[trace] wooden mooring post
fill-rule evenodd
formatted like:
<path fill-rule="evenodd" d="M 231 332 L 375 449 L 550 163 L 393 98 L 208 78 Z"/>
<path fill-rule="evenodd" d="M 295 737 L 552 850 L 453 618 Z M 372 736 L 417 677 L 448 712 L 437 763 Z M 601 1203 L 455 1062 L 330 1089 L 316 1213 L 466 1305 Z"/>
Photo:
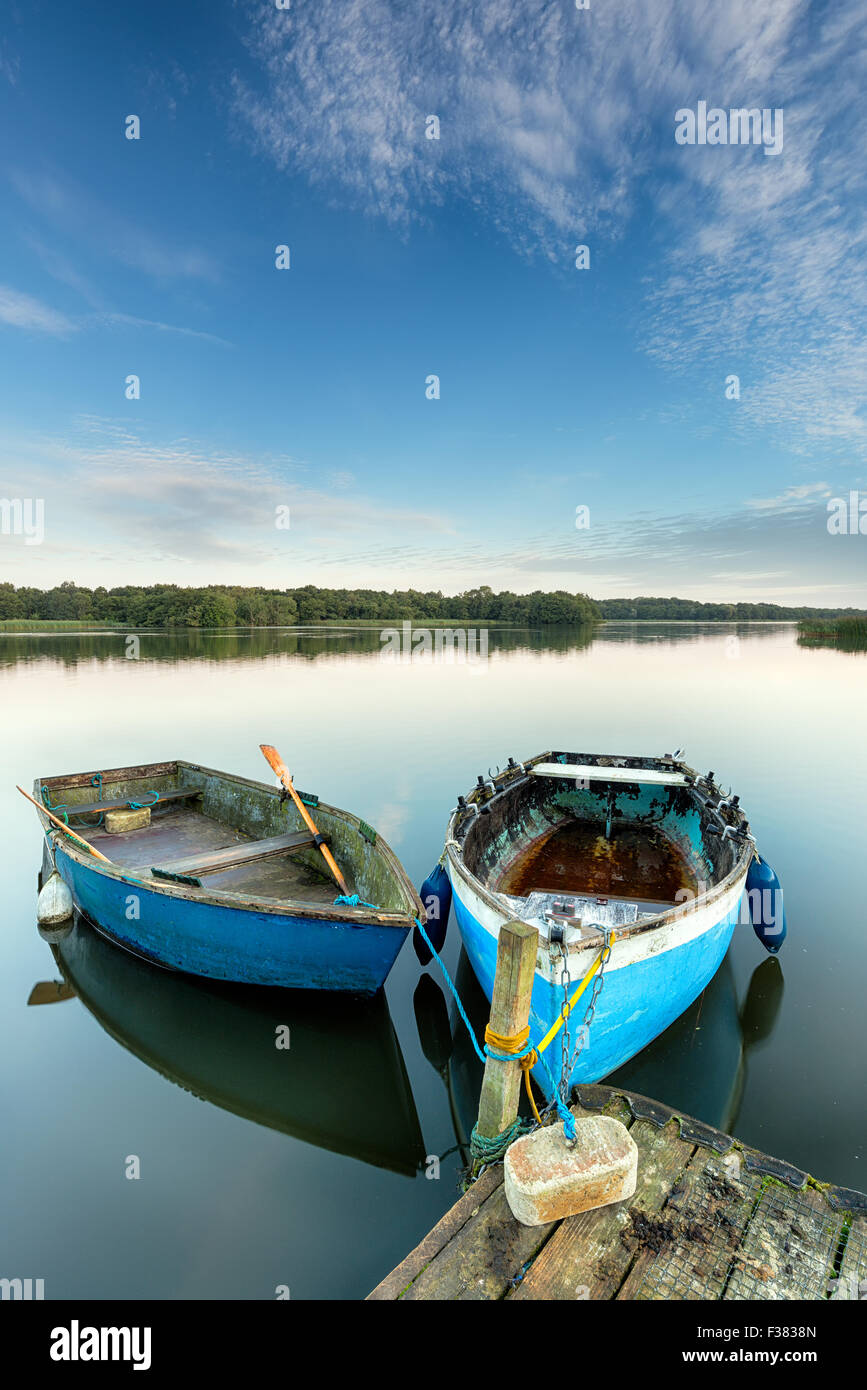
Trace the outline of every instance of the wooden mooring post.
<path fill-rule="evenodd" d="M 518 1055 L 526 1045 L 539 939 L 537 928 L 515 920 L 500 928 L 490 1021 L 485 1039 L 501 1056 L 487 1057 L 474 1140 L 474 1176 L 487 1160 L 504 1158 L 505 1192 L 513 1215 L 525 1225 L 535 1226 L 629 1198 L 636 1189 L 638 1150 L 624 1125 L 612 1117 L 593 1118 L 582 1123 L 580 1146 L 573 1135 L 568 1138 L 559 1126 L 540 1128 L 517 1140 L 510 1130 L 517 1118 L 522 1068 Z"/>
<path fill-rule="evenodd" d="M 528 1025 L 539 938 L 538 930 L 533 926 L 517 921 L 510 921 L 500 929 L 489 1027 L 490 1031 L 504 1038 L 512 1038 L 521 1033 Z M 495 1138 L 510 1126 L 517 1117 L 522 1070 L 518 1059 L 501 1060 L 487 1056 L 480 1098 L 477 1131 L 482 1138 Z"/>

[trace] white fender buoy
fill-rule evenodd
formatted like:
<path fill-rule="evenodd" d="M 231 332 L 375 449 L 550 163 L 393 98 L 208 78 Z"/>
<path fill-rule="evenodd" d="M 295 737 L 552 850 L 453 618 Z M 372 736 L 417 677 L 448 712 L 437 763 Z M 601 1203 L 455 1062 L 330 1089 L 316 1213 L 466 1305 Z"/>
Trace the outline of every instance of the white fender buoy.
<path fill-rule="evenodd" d="M 73 912 L 73 901 L 70 889 L 55 869 L 46 880 L 38 896 L 37 909 L 37 922 L 42 927 L 56 926 L 71 919 Z"/>

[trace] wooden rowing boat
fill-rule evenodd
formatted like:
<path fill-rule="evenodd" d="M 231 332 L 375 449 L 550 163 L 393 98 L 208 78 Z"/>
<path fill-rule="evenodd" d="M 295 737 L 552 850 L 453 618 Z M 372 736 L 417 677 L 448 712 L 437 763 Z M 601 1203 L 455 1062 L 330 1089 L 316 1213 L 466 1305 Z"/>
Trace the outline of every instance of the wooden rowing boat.
<path fill-rule="evenodd" d="M 572 1021 L 567 1081 L 596 1082 L 633 1057 L 684 1012 L 713 977 L 725 956 L 736 924 L 751 921 L 743 901 L 756 846 L 737 798 L 724 795 L 709 773 L 705 778 L 674 758 L 642 758 L 550 752 L 507 768 L 461 797 L 449 820 L 444 861 L 450 879 L 457 924 L 472 967 L 487 997 L 491 999 L 500 927 L 512 918 L 534 924 L 540 933 L 532 996 L 529 1038 L 535 1047 L 559 1019 L 566 992 L 581 981 L 614 935 L 592 1024 L 576 1051 L 589 991 Z M 549 1074 L 540 1061 L 532 1073 L 547 1095 L 552 1089 Z M 554 1076 L 560 1080 L 560 1038 L 550 1056 Z M 776 950 L 771 924 L 763 929 L 767 949 Z M 785 931 L 780 894 L 779 941 Z"/>
<path fill-rule="evenodd" d="M 181 760 L 40 778 L 33 787 L 49 849 L 78 909 L 105 935 L 137 955 L 170 969 L 231 982 L 371 994 L 381 987 L 422 905 L 394 852 L 376 831 L 355 815 L 300 792 L 304 804 L 315 808 L 318 836 L 312 834 L 294 803 L 278 788 Z M 108 834 L 106 814 L 148 807 L 147 825 Z M 349 895 L 340 895 L 320 851 L 320 840 L 329 846 L 346 879 Z M 49 819 L 49 813 L 66 821 L 75 838 Z"/>

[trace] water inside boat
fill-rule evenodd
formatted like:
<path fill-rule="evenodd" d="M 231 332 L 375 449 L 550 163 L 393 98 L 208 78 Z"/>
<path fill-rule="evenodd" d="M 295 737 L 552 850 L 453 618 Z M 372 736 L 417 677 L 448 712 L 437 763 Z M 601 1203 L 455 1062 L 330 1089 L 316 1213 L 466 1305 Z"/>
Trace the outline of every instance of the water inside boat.
<path fill-rule="evenodd" d="M 696 874 L 670 840 L 654 826 L 619 824 L 607 837 L 605 821 L 575 820 L 557 827 L 535 841 L 506 868 L 498 885 L 499 890 L 515 897 L 524 897 L 535 891 L 554 894 L 580 893 L 593 896 L 622 897 L 655 903 L 674 903 L 681 889 L 695 892 L 697 884 Z"/>
<path fill-rule="evenodd" d="M 521 919 L 535 922 L 542 928 L 558 917 L 578 924 L 582 919 L 613 928 L 653 917 L 700 895 L 731 871 L 737 854 L 730 840 L 724 841 L 708 812 L 707 797 L 693 785 L 665 784 L 665 770 L 636 768 L 634 782 L 627 781 L 628 770 L 612 767 L 612 782 L 606 782 L 604 764 L 591 779 L 568 776 L 568 763 L 578 755 L 546 755 L 566 759 L 553 776 L 531 774 L 517 779 L 489 799 L 466 827 L 463 849 L 464 863 L 482 885 L 502 900 Z M 642 772 L 660 780 L 642 782 Z"/>

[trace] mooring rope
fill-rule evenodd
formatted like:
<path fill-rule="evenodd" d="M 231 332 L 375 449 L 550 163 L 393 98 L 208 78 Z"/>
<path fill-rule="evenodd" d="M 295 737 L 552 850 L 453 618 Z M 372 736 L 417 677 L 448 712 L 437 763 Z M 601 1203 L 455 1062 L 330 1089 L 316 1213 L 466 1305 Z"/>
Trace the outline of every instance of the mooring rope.
<path fill-rule="evenodd" d="M 43 802 L 47 810 L 59 815 L 69 827 L 69 815 L 96 814 L 98 818 L 89 828 L 98 828 L 103 825 L 105 812 L 83 812 L 76 809 L 76 803 L 59 803 L 55 805 L 51 804 L 50 790 L 47 785 L 43 784 L 40 789 Z M 146 794 L 154 799 L 149 802 L 128 799 L 127 804 L 130 809 L 146 809 L 156 804 L 160 798 L 160 793 L 150 788 Z M 103 773 L 97 773 L 91 780 L 91 785 L 97 787 L 98 791 L 97 800 L 101 802 L 104 798 L 103 791 Z"/>
<path fill-rule="evenodd" d="M 49 787 L 43 784 L 40 790 L 42 799 L 46 809 L 60 816 L 68 828 L 69 824 L 69 813 L 76 814 L 75 803 L 62 803 L 52 806 Z M 96 786 L 98 790 L 97 801 L 103 801 L 103 778 L 101 773 L 97 773 L 91 779 L 91 786 Z M 97 819 L 90 828 L 98 828 L 102 826 L 104 821 L 104 812 L 90 812 L 82 813 L 78 814 L 97 814 Z"/>
<path fill-rule="evenodd" d="M 483 1166 L 497 1162 L 503 1159 L 507 1150 L 516 1139 L 536 1128 L 535 1121 L 525 1121 L 517 1117 L 510 1125 L 497 1136 L 491 1137 L 481 1135 L 478 1131 L 478 1123 L 474 1126 L 470 1136 L 470 1151 L 476 1163 Z"/>
<path fill-rule="evenodd" d="M 457 990 L 439 954 L 418 918 L 416 924 L 428 948 L 437 962 L 452 993 L 479 1060 L 484 1064 L 487 1057 L 505 1061 L 518 1059 L 524 1074 L 525 1087 L 535 1116 L 533 1121 L 516 1120 L 499 1135 L 492 1138 L 478 1134 L 477 1124 L 473 1129 L 470 1140 L 471 1154 L 480 1163 L 491 1163 L 501 1159 L 512 1142 L 523 1133 L 527 1133 L 543 1122 L 531 1090 L 529 1072 L 537 1061 L 542 1062 L 554 1099 L 553 1103 L 564 1126 L 564 1134 L 568 1143 L 574 1143 L 576 1135 L 575 1118 L 563 1101 L 544 1058 L 528 1041 L 530 1031 L 529 1024 L 516 1035 L 509 1036 L 496 1033 L 488 1024 L 485 1030 L 485 1047 L 483 1052 L 479 1045 Z"/>
<path fill-rule="evenodd" d="M 128 805 L 130 809 L 144 809 L 149 808 L 157 803 L 160 799 L 160 795 L 158 791 L 150 790 L 146 793 L 154 799 L 150 802 L 142 802 L 134 800 L 129 800 Z"/>
<path fill-rule="evenodd" d="M 446 967 L 424 928 L 419 918 L 415 918 L 415 923 L 425 943 L 440 967 L 447 984 L 454 998 L 461 1017 L 465 1025 L 478 1058 L 484 1066 L 486 1059 L 486 1055 L 479 1046 L 473 1029 L 456 988 Z"/>

